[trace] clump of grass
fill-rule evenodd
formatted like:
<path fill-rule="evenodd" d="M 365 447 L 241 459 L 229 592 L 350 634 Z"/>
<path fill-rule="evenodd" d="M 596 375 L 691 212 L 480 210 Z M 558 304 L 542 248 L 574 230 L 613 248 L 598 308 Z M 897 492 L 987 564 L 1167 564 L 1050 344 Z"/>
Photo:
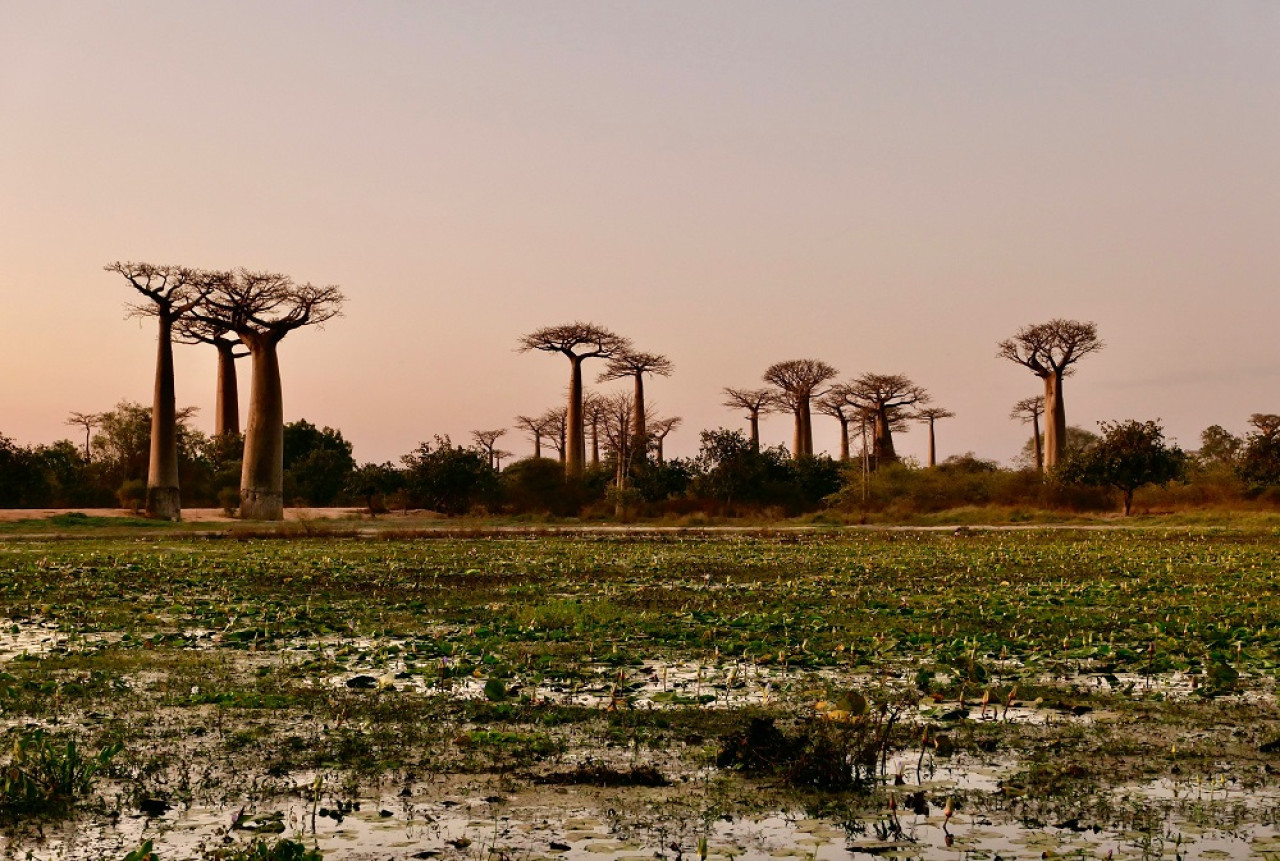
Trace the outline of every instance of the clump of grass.
<path fill-rule="evenodd" d="M 258 840 L 246 846 L 214 850 L 208 857 L 222 861 L 322 861 L 323 857 L 318 849 L 308 849 L 302 842 L 286 839 L 281 839 L 273 843 Z M 121 861 L 161 861 L 161 857 L 154 849 L 153 841 L 148 840 L 125 856 Z"/>
<path fill-rule="evenodd" d="M 88 793 L 98 775 L 122 749 L 119 743 L 107 746 L 94 755 L 86 758 L 73 738 L 56 742 L 40 729 L 16 739 L 9 759 L 0 769 L 0 815 L 59 815 L 69 810 L 78 798 Z"/>

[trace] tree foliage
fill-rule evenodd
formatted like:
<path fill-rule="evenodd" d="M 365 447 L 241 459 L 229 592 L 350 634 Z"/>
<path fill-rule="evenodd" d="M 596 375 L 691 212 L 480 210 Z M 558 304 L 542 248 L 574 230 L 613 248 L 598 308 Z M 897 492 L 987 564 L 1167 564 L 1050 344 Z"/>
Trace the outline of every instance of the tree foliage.
<path fill-rule="evenodd" d="M 1100 422 L 1101 438 L 1077 456 L 1068 460 L 1061 473 L 1061 479 L 1070 482 L 1098 486 L 1110 486 L 1123 494 L 1125 516 L 1130 515 L 1134 490 L 1148 484 L 1162 485 L 1185 476 L 1187 457 L 1179 447 L 1165 443 L 1162 429 L 1158 422 L 1128 420 L 1114 423 Z"/>

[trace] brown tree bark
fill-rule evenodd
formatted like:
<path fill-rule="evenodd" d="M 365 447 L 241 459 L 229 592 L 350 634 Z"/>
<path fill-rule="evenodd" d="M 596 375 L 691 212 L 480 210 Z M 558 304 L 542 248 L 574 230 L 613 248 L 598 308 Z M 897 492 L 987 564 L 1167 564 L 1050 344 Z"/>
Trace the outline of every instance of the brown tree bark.
<path fill-rule="evenodd" d="M 173 320 L 168 308 L 162 308 L 158 315 L 159 329 L 157 358 L 152 413 L 151 438 L 146 503 L 146 516 L 175 521 L 181 521 L 181 507 L 178 466 L 176 400 L 174 375 L 172 334 Z"/>
<path fill-rule="evenodd" d="M 1043 378 L 1045 387 L 1044 406 L 1046 420 L 1044 450 L 1044 468 L 1048 471 L 1055 469 L 1065 457 L 1066 433 L 1066 422 L 1062 386 L 1062 372 L 1052 372 Z"/>
<path fill-rule="evenodd" d="M 1035 456 L 1036 467 L 1038 472 L 1044 472 L 1044 464 L 1043 443 L 1039 423 L 1039 414 L 1033 416 L 1032 420 L 1033 430 L 1033 445 Z"/>
<path fill-rule="evenodd" d="M 242 471 L 240 517 L 253 520 L 283 520 L 283 473 L 284 423 L 282 387 L 277 350 L 279 339 L 267 334 L 244 334 L 243 338 L 250 352 L 252 364 L 252 383 Z"/>
<path fill-rule="evenodd" d="M 213 343 L 217 350 L 217 382 L 215 412 L 215 436 L 220 437 L 239 435 L 241 431 L 240 422 L 238 384 L 235 349 L 237 343 L 224 339 L 220 339 Z"/>

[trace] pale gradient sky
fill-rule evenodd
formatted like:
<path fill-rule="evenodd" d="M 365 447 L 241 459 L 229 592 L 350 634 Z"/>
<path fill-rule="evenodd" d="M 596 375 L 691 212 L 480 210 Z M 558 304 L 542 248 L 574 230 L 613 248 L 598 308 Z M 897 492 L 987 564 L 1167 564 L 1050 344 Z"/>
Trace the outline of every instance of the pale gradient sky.
<path fill-rule="evenodd" d="M 685 2 L 75 2 L 0 0 L 0 432 L 26 444 L 76 436 L 64 416 L 151 397 L 153 329 L 122 318 L 131 290 L 101 267 L 115 259 L 283 271 L 301 280 L 342 285 L 347 313 L 322 331 L 296 331 L 281 346 L 287 416 L 341 428 L 361 461 L 394 459 L 431 435 L 502 426 L 560 401 L 569 364 L 561 357 L 513 351 L 522 332 L 575 319 L 594 320 L 675 361 L 676 374 L 647 388 L 660 413 L 686 418 L 667 450 L 693 454 L 699 428 L 745 424 L 719 405 L 722 386 L 754 386 L 772 361 L 820 357 L 845 373 L 907 373 L 959 416 L 939 425 L 939 450 L 1010 460 L 1027 436 L 1007 410 L 1039 387 L 1031 373 L 994 357 L 996 342 L 1024 324 L 1060 317 L 1096 320 L 1107 350 L 1085 360 L 1065 390 L 1069 422 L 1158 417 L 1185 447 L 1211 422 L 1242 433 L 1249 413 L 1280 410 L 1280 2 Z M 214 351 L 187 346 L 178 351 L 179 404 L 200 406 L 199 426 L 212 428 Z M 836 422 L 816 420 L 816 448 L 836 450 Z M 765 442 L 790 442 L 790 418 L 770 417 Z M 899 441 L 902 452 L 923 457 L 926 435 L 918 428 Z M 503 447 L 528 454 L 525 440 L 508 437 Z"/>

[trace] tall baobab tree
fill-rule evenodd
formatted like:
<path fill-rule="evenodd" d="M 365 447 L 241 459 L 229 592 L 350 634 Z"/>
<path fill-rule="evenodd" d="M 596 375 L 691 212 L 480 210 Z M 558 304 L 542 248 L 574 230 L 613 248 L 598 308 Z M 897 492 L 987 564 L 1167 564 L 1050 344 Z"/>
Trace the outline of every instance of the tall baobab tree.
<path fill-rule="evenodd" d="M 582 365 L 587 359 L 598 358 L 609 359 L 630 349 L 629 340 L 593 323 L 576 322 L 567 324 L 539 329 L 522 337 L 518 348 L 521 352 L 536 351 L 561 353 L 570 359 L 571 371 L 566 415 L 567 436 L 566 477 L 577 477 L 583 473 L 585 465 L 585 440 L 584 427 Z"/>
<path fill-rule="evenodd" d="M 527 433 L 534 446 L 534 458 L 539 460 L 542 456 L 541 444 L 548 432 L 545 414 L 537 417 L 522 415 L 515 416 L 516 426 Z"/>
<path fill-rule="evenodd" d="M 922 423 L 927 424 L 929 432 L 929 447 L 928 466 L 934 468 L 937 464 L 935 438 L 935 421 L 955 417 L 956 413 L 941 407 L 927 407 L 916 411 L 914 418 Z"/>
<path fill-rule="evenodd" d="M 649 426 L 649 433 L 654 445 L 655 456 L 658 464 L 665 464 L 664 451 L 664 443 L 666 436 L 680 426 L 683 422 L 682 417 L 668 417 L 653 420 Z"/>
<path fill-rule="evenodd" d="M 147 300 L 131 307 L 131 315 L 157 318 L 159 330 L 145 510 L 148 516 L 174 521 L 182 520 L 179 484 L 176 395 L 173 360 L 173 336 L 175 324 L 194 311 L 210 292 L 209 282 L 200 272 L 181 266 L 159 266 L 145 263 L 115 262 L 103 268 L 120 275 Z"/>
<path fill-rule="evenodd" d="M 760 449 L 759 430 L 760 415 L 774 411 L 776 407 L 773 390 L 767 389 L 747 389 L 723 388 L 725 399 L 721 404 L 730 409 L 746 409 L 750 430 L 750 437 L 753 451 L 758 453 Z"/>
<path fill-rule="evenodd" d="M 791 411 L 795 419 L 794 452 L 793 457 L 797 459 L 813 455 L 811 411 L 811 400 L 824 394 L 818 390 L 821 385 L 837 376 L 838 370 L 826 363 L 812 358 L 780 362 L 768 367 L 763 376 L 764 381 L 775 387 L 774 396 L 775 403 Z"/>
<path fill-rule="evenodd" d="M 591 441 L 591 467 L 597 467 L 600 463 L 600 456 L 601 426 L 605 419 L 606 409 L 605 399 L 600 395 L 594 392 L 585 392 L 583 401 L 584 426 L 590 429 Z"/>
<path fill-rule="evenodd" d="M 893 441 L 893 431 L 902 429 L 903 412 L 909 407 L 928 403 L 929 399 L 927 392 L 904 375 L 892 375 L 868 373 L 858 377 L 846 388 L 849 401 L 868 411 L 873 423 L 873 454 L 877 468 L 898 461 Z"/>
<path fill-rule="evenodd" d="M 598 378 L 598 382 L 603 382 L 629 378 L 633 380 L 633 448 L 643 452 L 648 446 L 647 414 L 646 410 L 643 380 L 645 373 L 667 377 L 673 372 L 673 365 L 667 357 L 656 354 L 630 350 L 626 350 L 611 357 Z"/>
<path fill-rule="evenodd" d="M 1044 397 L 1038 395 L 1022 399 L 1015 404 L 1010 414 L 1010 418 L 1020 420 L 1023 424 L 1030 423 L 1033 431 L 1032 444 L 1037 472 L 1044 472 L 1044 456 L 1040 425 L 1040 419 L 1044 412 Z"/>
<path fill-rule="evenodd" d="M 1098 337 L 1096 325 L 1091 322 L 1060 319 L 1054 319 L 1045 323 L 1025 326 L 1012 338 L 999 342 L 997 355 L 1028 368 L 1044 382 L 1045 437 L 1044 454 L 1044 469 L 1050 472 L 1061 462 L 1065 454 L 1067 428 L 1062 391 L 1063 378 L 1074 372 L 1074 364 L 1082 358 L 1103 348 L 1104 344 Z"/>
<path fill-rule="evenodd" d="M 71 412 L 64 423 L 71 426 L 83 427 L 85 433 L 84 444 L 84 460 L 86 464 L 91 462 L 90 440 L 93 428 L 98 427 L 101 422 L 101 415 L 96 413 Z"/>
<path fill-rule="evenodd" d="M 839 461 L 848 461 L 850 457 L 849 432 L 850 422 L 857 417 L 857 406 L 849 400 L 848 386 L 843 385 L 834 385 L 827 392 L 815 401 L 816 410 L 821 414 L 837 419 L 840 427 L 840 438 Z"/>
<path fill-rule="evenodd" d="M 563 407 L 557 408 L 553 407 L 544 412 L 540 418 L 544 431 L 544 436 L 549 440 L 559 459 L 562 464 L 566 463 L 567 447 L 567 410 Z"/>
<path fill-rule="evenodd" d="M 250 355 L 247 350 L 240 352 L 241 343 L 238 337 L 228 337 L 232 331 L 223 325 L 206 319 L 188 316 L 179 322 L 175 329 L 176 338 L 183 343 L 201 343 L 213 346 L 217 352 L 217 370 L 214 436 L 223 439 L 240 435 L 240 421 L 238 379 L 235 361 Z"/>
<path fill-rule="evenodd" d="M 472 438 L 487 457 L 491 468 L 496 468 L 496 441 L 507 433 L 507 428 L 491 430 L 476 430 L 471 432 Z"/>
<path fill-rule="evenodd" d="M 345 298 L 338 287 L 296 283 L 287 275 L 239 270 L 220 279 L 215 289 L 203 301 L 198 317 L 213 327 L 223 326 L 237 334 L 252 358 L 252 381 L 242 470 L 240 516 L 247 519 L 283 520 L 283 466 L 284 444 L 283 398 L 277 346 L 289 333 L 304 326 L 321 325 L 339 315 Z"/>
<path fill-rule="evenodd" d="M 643 456 L 643 451 L 635 450 L 633 433 L 635 404 L 632 394 L 623 392 L 603 396 L 604 408 L 604 418 L 602 425 L 608 451 L 614 461 L 616 486 L 620 488 L 626 487 L 636 456 Z"/>

